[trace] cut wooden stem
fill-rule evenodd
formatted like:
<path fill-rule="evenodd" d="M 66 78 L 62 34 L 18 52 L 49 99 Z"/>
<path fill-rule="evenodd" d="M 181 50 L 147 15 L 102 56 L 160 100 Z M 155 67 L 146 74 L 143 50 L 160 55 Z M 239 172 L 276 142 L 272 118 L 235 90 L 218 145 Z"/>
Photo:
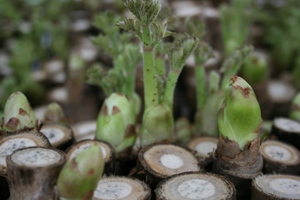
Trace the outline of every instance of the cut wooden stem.
<path fill-rule="evenodd" d="M 94 195 L 93 200 L 111 199 L 112 200 L 116 199 L 129 200 L 135 199 L 138 200 L 150 200 L 151 198 L 151 191 L 148 185 L 147 185 L 143 182 L 133 178 L 125 177 L 111 176 L 109 177 L 101 178 L 96 189 L 94 192 Z"/>
<path fill-rule="evenodd" d="M 299 149 L 297 149 L 291 145 L 289 145 L 279 141 L 274 141 L 270 140 L 262 143 L 260 148 L 260 152 L 263 157 L 264 161 L 264 165 L 263 172 L 266 174 L 280 173 L 281 174 L 291 174 L 298 175 L 300 172 L 300 154 L 298 150 Z"/>
<path fill-rule="evenodd" d="M 6 157 L 13 153 L 15 150 L 27 147 L 34 146 L 50 147 L 51 145 L 47 138 L 41 133 L 37 131 L 33 130 L 29 130 L 31 131 L 26 131 L 17 133 L 13 133 L 5 134 L 1 140 L 0 141 L 0 187 L 1 185 L 0 196 L 1 198 L 6 199 L 9 197 L 9 192 L 7 179 L 6 168 L 7 166 L 6 161 Z"/>
<path fill-rule="evenodd" d="M 286 81 L 282 79 L 280 80 L 273 79 L 268 81 L 267 84 L 266 88 L 268 97 L 269 97 L 268 101 L 270 105 L 271 113 L 270 119 L 278 116 L 288 116 L 289 112 L 289 109 L 294 96 L 296 95 L 296 90 L 294 86 Z"/>
<path fill-rule="evenodd" d="M 170 176 L 181 173 L 186 172 L 195 171 L 193 172 L 198 172 L 201 170 L 197 159 L 193 152 L 191 150 L 166 142 L 162 142 L 164 143 L 159 143 L 146 146 L 139 150 L 138 155 L 137 171 L 135 175 L 139 178 L 143 180 L 150 185 L 151 188 L 154 189 L 158 182 Z"/>
<path fill-rule="evenodd" d="M 218 139 L 219 138 L 207 136 L 203 136 L 196 138 L 190 141 L 187 146 L 198 153 L 197 154 L 201 155 L 199 156 L 208 157 L 212 152 L 217 149 Z"/>
<path fill-rule="evenodd" d="M 66 159 L 65 157 L 65 153 L 57 149 L 38 147 L 29 147 L 14 151 L 14 153 L 10 155 L 6 158 L 7 164 L 7 177 L 9 185 L 10 193 L 10 200 L 17 199 L 29 200 L 36 199 L 45 199 L 54 200 L 56 197 L 56 195 L 54 187 L 56 183 L 58 175 Z"/>
<path fill-rule="evenodd" d="M 179 200 L 186 199 L 184 200 L 202 199 L 211 200 L 218 199 L 231 200 L 235 200 L 236 198 L 234 185 L 229 181 L 222 176 L 210 173 L 200 173 L 191 172 L 187 173 L 178 174 L 171 177 L 160 182 L 156 190 L 155 191 L 157 200 Z"/>
<path fill-rule="evenodd" d="M 187 147 L 191 149 L 197 153 L 197 157 L 202 168 L 205 168 L 206 171 L 210 171 L 213 160 L 213 152 L 217 149 L 218 139 L 218 138 L 210 136 L 201 136 L 192 140 L 188 143 Z"/>
<path fill-rule="evenodd" d="M 49 124 L 43 126 L 40 131 L 47 137 L 52 146 L 58 149 L 65 150 L 72 145 L 75 139 L 74 140 L 74 135 L 72 129 L 69 127 L 64 125 L 56 124 Z"/>
<path fill-rule="evenodd" d="M 274 174 L 270 175 L 266 175 L 260 176 L 254 179 L 252 183 L 252 196 L 251 200 L 273 200 L 294 199 L 300 199 L 300 178 L 299 176 L 287 175 L 277 175 Z"/>
<path fill-rule="evenodd" d="M 14 133 L 6 134 L 2 140 L 0 142 L 0 174 L 6 174 L 6 156 L 12 154 L 15 150 L 23 148 L 32 146 L 51 147 L 51 145 L 47 138 L 41 133 L 37 131 L 33 130 L 29 131 L 27 131 L 18 133 Z"/>
<path fill-rule="evenodd" d="M 91 120 L 89 121 L 85 121 L 77 123 L 72 126 L 72 129 L 74 133 L 75 141 L 78 142 L 82 140 L 89 139 L 94 139 L 95 137 L 96 128 L 97 124 L 96 120 Z"/>
<path fill-rule="evenodd" d="M 271 134 L 275 135 L 279 140 L 291 144 L 300 150 L 300 123 L 296 121 L 286 118 L 275 118 L 274 121 L 271 131 Z"/>

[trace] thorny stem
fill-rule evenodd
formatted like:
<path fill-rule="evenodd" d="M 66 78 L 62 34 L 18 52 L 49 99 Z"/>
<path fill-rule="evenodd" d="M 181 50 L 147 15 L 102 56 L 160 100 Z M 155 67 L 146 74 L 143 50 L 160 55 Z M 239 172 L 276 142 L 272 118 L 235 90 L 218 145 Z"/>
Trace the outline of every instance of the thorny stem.
<path fill-rule="evenodd" d="M 144 45 L 143 48 L 143 62 L 144 68 L 143 72 L 144 76 L 144 81 L 145 109 L 149 108 L 152 105 L 157 105 L 159 102 L 156 78 L 155 65 L 155 48 L 151 47 L 148 47 Z"/>

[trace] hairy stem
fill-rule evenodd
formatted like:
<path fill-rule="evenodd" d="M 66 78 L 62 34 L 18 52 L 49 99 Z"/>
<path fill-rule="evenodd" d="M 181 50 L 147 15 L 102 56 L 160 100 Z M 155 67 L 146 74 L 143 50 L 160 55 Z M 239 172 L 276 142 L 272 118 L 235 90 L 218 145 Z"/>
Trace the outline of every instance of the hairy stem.
<path fill-rule="evenodd" d="M 145 103 L 145 107 L 147 108 L 152 105 L 156 105 L 159 103 L 158 99 L 158 94 L 156 78 L 155 65 L 155 48 L 149 47 L 148 47 L 144 45 L 143 59 L 144 71 L 143 69 L 144 75 L 144 87 Z"/>

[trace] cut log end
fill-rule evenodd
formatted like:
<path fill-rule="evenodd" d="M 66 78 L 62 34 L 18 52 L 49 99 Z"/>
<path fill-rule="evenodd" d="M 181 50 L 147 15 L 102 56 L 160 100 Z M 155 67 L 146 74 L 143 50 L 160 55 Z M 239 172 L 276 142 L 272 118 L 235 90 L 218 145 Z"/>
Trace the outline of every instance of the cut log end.
<path fill-rule="evenodd" d="M 66 160 L 65 152 L 54 148 L 40 147 L 34 146 L 32 147 L 24 148 L 16 150 L 10 155 L 6 157 L 7 165 L 7 180 L 9 184 L 10 194 L 10 199 L 25 199 L 23 200 L 32 199 L 33 196 L 37 199 L 54 199 L 56 195 L 54 188 L 58 175 Z"/>
<path fill-rule="evenodd" d="M 165 177 L 180 173 L 191 171 L 200 171 L 200 167 L 198 165 L 198 161 L 196 157 L 189 151 L 181 147 L 175 145 L 167 144 L 159 144 L 152 146 L 145 151 L 139 151 L 139 159 L 143 160 L 144 167 L 150 169 L 149 171 L 153 171 L 161 177 Z"/>
<path fill-rule="evenodd" d="M 62 125 L 56 124 L 51 124 L 47 125 L 44 125 L 40 131 L 46 136 L 53 147 L 63 150 L 65 150 L 70 146 L 71 146 L 74 140 L 73 132 L 72 129 Z"/>
<path fill-rule="evenodd" d="M 273 175 L 266 175 L 258 177 L 252 181 L 252 199 L 268 200 L 271 199 L 277 200 L 282 199 L 300 199 L 300 178 L 299 176 L 287 175 L 277 175 L 271 174 Z"/>
<path fill-rule="evenodd" d="M 40 147 L 28 147 L 28 148 L 15 151 L 10 157 L 12 163 L 16 165 L 24 166 L 29 167 L 45 167 L 53 165 L 61 162 L 64 161 L 64 154 L 53 149 L 49 149 Z"/>
<path fill-rule="evenodd" d="M 27 147 L 36 146 L 46 147 L 50 147 L 51 145 L 48 140 L 44 135 L 39 132 L 34 131 L 32 130 L 33 131 L 22 132 L 13 134 L 13 133 L 5 135 L 0 142 L 0 173 L 6 174 L 6 157 L 14 152 L 15 150 Z"/>
<path fill-rule="evenodd" d="M 272 173 L 293 174 L 298 174 L 300 171 L 300 154 L 298 150 L 294 147 L 291 145 L 289 145 L 279 141 L 274 141 L 271 140 L 263 142 L 260 148 L 260 152 L 264 159 L 264 170 L 263 168 L 264 173 Z"/>
<path fill-rule="evenodd" d="M 211 137 L 199 137 L 189 142 L 187 146 L 191 149 L 195 151 L 201 156 L 208 157 L 213 151 L 217 149 L 218 139 L 219 138 Z"/>
<path fill-rule="evenodd" d="M 286 118 L 280 117 L 282 118 L 275 118 L 273 124 L 271 132 L 274 135 L 281 141 L 291 144 L 300 150 L 300 123 L 296 121 Z"/>
<path fill-rule="evenodd" d="M 82 140 L 90 139 L 94 139 L 95 138 L 96 126 L 96 121 L 84 121 L 86 122 L 82 122 L 75 124 L 76 125 L 72 126 L 72 130 L 74 131 L 74 136 L 76 141 L 78 142 Z"/>
<path fill-rule="evenodd" d="M 139 181 L 139 180 L 126 177 L 115 177 L 111 176 L 111 177 L 102 178 L 99 182 L 94 194 L 93 200 L 97 200 L 108 199 L 112 200 L 116 199 L 129 200 L 135 199 L 136 200 L 150 200 L 151 198 L 151 191 L 149 187 L 143 182 Z"/>
<path fill-rule="evenodd" d="M 198 172 L 203 171 L 199 164 L 199 162 L 195 154 L 192 150 L 165 141 L 158 143 L 149 145 L 142 148 L 138 151 L 138 155 L 137 166 L 133 176 L 145 182 L 154 190 L 159 182 L 171 176 L 182 173 L 189 172 Z"/>
<path fill-rule="evenodd" d="M 278 127 L 277 128 L 287 132 L 299 134 L 300 136 L 300 123 L 296 121 L 286 118 L 276 118 L 274 121 L 274 126 Z"/>
<path fill-rule="evenodd" d="M 188 200 L 192 200 L 196 199 L 200 200 L 209 199 L 207 200 L 218 199 L 223 199 L 227 200 L 231 199 L 235 199 L 235 189 L 232 183 L 227 180 L 223 177 L 215 174 L 207 173 L 196 173 L 185 173 L 173 176 L 159 183 L 158 187 L 155 191 L 156 195 L 156 199 L 161 200 L 181 200 L 183 199 Z"/>

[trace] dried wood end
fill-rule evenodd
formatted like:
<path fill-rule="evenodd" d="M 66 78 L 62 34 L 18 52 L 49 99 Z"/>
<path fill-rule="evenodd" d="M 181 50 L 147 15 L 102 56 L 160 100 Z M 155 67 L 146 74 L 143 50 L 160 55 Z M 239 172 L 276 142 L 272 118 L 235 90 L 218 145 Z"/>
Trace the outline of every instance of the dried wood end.
<path fill-rule="evenodd" d="M 159 183 L 158 187 L 155 191 L 157 200 L 181 200 L 183 199 L 188 200 L 192 200 L 196 199 L 201 200 L 209 200 L 218 199 L 231 200 L 235 199 L 235 189 L 232 183 L 223 177 L 215 174 L 207 173 L 186 173 L 182 174 L 176 175 L 165 180 Z"/>
<path fill-rule="evenodd" d="M 111 177 L 101 178 L 96 189 L 94 192 L 94 195 L 93 200 L 99 200 L 108 199 L 112 200 L 116 199 L 129 200 L 150 200 L 151 198 L 151 191 L 148 185 L 147 185 L 143 182 L 136 179 L 131 178 L 127 177 L 119 177 L 109 176 Z"/>
<path fill-rule="evenodd" d="M 265 200 L 270 200 L 270 199 L 274 200 L 291 199 L 295 200 L 300 199 L 300 178 L 299 176 L 287 175 L 280 175 L 273 174 L 271 175 L 266 175 L 260 176 L 254 179 L 252 183 L 252 200 L 256 199 Z"/>

